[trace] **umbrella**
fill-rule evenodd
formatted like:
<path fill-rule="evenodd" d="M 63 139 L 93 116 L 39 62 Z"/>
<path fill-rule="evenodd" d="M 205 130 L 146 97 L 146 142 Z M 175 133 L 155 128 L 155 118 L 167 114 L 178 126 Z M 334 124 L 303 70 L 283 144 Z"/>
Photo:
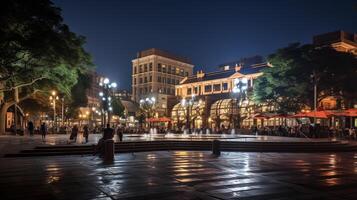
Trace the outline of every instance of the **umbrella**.
<path fill-rule="evenodd" d="M 269 117 L 265 115 L 261 114 L 257 114 L 255 115 L 251 118 L 258 119 L 269 119 Z"/>
<path fill-rule="evenodd" d="M 146 121 L 149 122 L 169 122 L 172 120 L 169 118 L 165 117 L 162 117 L 158 118 L 147 118 Z"/>
<path fill-rule="evenodd" d="M 299 113 L 295 115 L 294 115 L 291 117 L 300 118 L 308 117 L 311 118 L 309 117 L 316 118 L 320 118 L 327 119 L 329 114 L 328 112 L 322 111 L 310 111 L 312 112 Z"/>

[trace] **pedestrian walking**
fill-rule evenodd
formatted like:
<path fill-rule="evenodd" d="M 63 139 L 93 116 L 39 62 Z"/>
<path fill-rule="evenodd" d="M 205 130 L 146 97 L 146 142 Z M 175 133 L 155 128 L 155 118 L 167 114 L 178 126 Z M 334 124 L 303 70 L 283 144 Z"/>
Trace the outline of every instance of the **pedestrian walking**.
<path fill-rule="evenodd" d="M 83 136 L 85 139 L 85 143 L 88 143 L 89 131 L 89 129 L 87 125 L 85 125 L 83 129 Z"/>
<path fill-rule="evenodd" d="M 33 136 L 34 132 L 34 125 L 32 121 L 29 121 L 28 124 L 28 128 L 27 126 L 29 134 L 31 136 Z"/>
<path fill-rule="evenodd" d="M 42 137 L 42 141 L 45 142 L 47 132 L 47 128 L 46 123 L 42 123 L 40 129 L 41 135 Z"/>

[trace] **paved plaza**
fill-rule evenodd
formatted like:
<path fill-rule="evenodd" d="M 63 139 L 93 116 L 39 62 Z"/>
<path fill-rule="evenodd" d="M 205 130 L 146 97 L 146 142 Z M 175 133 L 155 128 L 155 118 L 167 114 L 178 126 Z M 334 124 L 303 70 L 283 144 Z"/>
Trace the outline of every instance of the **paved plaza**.
<path fill-rule="evenodd" d="M 0 158 L 0 189 L 1 199 L 156 199 L 292 199 L 356 199 L 357 193 L 357 153 L 339 153 L 335 154 L 321 153 L 302 154 L 292 153 L 224 153 L 219 157 L 213 157 L 209 152 L 185 151 L 162 151 L 142 153 L 116 154 L 115 163 L 111 165 L 104 165 L 99 158 L 88 156 L 72 156 L 17 158 Z"/>

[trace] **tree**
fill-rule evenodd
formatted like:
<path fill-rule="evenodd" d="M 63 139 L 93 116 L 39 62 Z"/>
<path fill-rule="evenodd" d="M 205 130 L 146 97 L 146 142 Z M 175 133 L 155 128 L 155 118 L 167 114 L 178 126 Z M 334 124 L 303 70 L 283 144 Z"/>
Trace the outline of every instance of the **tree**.
<path fill-rule="evenodd" d="M 8 108 L 18 102 L 30 98 L 37 92 L 45 92 L 54 89 L 64 94 L 69 95 L 72 87 L 77 81 L 78 74 L 86 71 L 91 64 L 91 59 L 89 55 L 83 48 L 85 41 L 84 37 L 77 35 L 69 30 L 69 28 L 63 21 L 59 8 L 54 6 L 52 2 L 48 0 L 6 0 L 1 2 L 0 13 L 0 102 L 1 107 L 0 120 L 0 133 L 4 133 L 5 129 L 5 116 Z"/>
<path fill-rule="evenodd" d="M 88 73 L 79 73 L 77 82 L 71 89 L 71 94 L 69 98 L 69 100 L 67 100 L 68 110 L 66 113 L 66 117 L 67 119 L 72 118 L 77 118 L 79 114 L 79 108 L 82 107 L 86 107 L 88 103 L 88 100 L 86 92 L 91 86 L 91 75 Z"/>
<path fill-rule="evenodd" d="M 124 112 L 124 107 L 121 102 L 120 99 L 119 99 L 115 97 L 112 99 L 112 103 L 111 101 L 113 110 L 112 112 L 113 114 L 119 116 L 123 116 Z"/>
<path fill-rule="evenodd" d="M 346 107 L 351 107 L 357 99 L 357 88 L 353 86 L 357 85 L 357 58 L 352 54 L 343 52 L 339 52 L 329 47 L 318 47 L 311 45 L 301 45 L 296 43 L 284 48 L 280 49 L 275 53 L 268 57 L 268 61 L 273 67 L 263 70 L 264 75 L 260 77 L 255 81 L 253 99 L 258 103 L 264 103 L 277 106 L 279 112 L 285 113 L 298 111 L 307 106 L 313 109 L 314 96 L 312 75 L 315 74 L 315 80 L 317 84 L 318 92 L 317 91 L 318 102 L 329 96 L 333 96 L 342 100 Z"/>

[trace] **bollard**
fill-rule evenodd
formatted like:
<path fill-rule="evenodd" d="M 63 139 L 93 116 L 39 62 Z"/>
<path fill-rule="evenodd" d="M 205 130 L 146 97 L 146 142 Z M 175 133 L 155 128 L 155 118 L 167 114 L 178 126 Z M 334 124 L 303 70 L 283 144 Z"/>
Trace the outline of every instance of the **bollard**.
<path fill-rule="evenodd" d="M 213 140 L 212 145 L 212 154 L 218 156 L 220 156 L 220 141 L 218 140 Z"/>
<path fill-rule="evenodd" d="M 114 140 L 112 139 L 107 139 L 106 141 L 105 139 L 104 146 L 104 154 L 103 159 L 104 163 L 113 163 L 114 159 Z"/>

